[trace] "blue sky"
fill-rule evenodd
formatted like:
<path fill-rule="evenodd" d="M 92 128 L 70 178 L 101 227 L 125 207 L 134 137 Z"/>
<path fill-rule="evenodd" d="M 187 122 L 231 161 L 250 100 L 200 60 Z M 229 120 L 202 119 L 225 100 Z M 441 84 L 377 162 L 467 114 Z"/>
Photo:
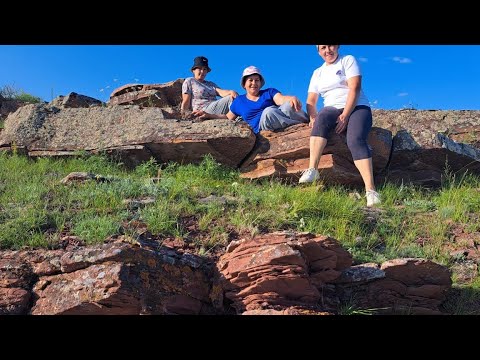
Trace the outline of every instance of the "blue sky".
<path fill-rule="evenodd" d="M 106 101 L 114 89 L 129 83 L 140 83 L 145 84 L 162 83 L 191 76 L 190 70 L 194 57 L 201 55 L 207 57 L 212 70 L 206 78 L 224 89 L 233 89 L 243 95 L 244 91 L 240 86 L 241 73 L 246 66 L 254 65 L 260 68 L 266 80 L 266 87 L 274 87 L 286 95 L 297 95 L 305 105 L 309 81 L 313 70 L 324 63 L 313 45 L 197 45 L 0 45 L 0 86 L 9 85 L 48 101 L 57 96 L 75 92 Z M 354 55 L 359 62 L 363 75 L 363 88 L 373 108 L 382 109 L 413 108 L 423 110 L 480 110 L 480 45 L 342 45 L 339 53 Z"/>

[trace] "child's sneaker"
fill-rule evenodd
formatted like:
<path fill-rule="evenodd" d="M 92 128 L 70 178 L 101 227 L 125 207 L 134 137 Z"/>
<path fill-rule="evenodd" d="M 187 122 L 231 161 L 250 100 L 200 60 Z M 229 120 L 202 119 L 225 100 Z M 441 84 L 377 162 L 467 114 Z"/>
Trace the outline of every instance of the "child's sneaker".
<path fill-rule="evenodd" d="M 367 203 L 367 207 L 371 207 L 377 204 L 380 204 L 381 202 L 380 194 L 373 190 L 368 190 L 366 193 Z"/>
<path fill-rule="evenodd" d="M 319 172 L 317 169 L 313 168 L 309 168 L 302 173 L 302 175 L 299 180 L 299 183 L 310 183 L 316 181 L 319 177 Z"/>

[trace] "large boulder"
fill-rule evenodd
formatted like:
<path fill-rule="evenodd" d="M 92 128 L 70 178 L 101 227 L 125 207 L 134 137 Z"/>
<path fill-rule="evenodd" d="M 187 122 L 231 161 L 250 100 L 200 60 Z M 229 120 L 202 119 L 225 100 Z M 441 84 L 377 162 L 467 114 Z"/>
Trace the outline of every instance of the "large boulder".
<path fill-rule="evenodd" d="M 119 241 L 87 247 L 70 246 L 66 249 L 50 250 L 4 251 L 0 253 L 0 315 L 14 314 L 51 315 L 128 315 L 151 314 L 212 314 L 223 311 L 220 307 L 216 308 L 212 305 L 211 290 L 212 267 L 207 260 L 191 254 L 180 254 L 164 246 L 158 250 L 147 244 L 140 246 L 131 244 L 130 241 Z"/>
<path fill-rule="evenodd" d="M 65 96 L 61 95 L 56 98 L 49 103 L 50 106 L 54 106 L 60 108 L 78 108 L 96 106 L 101 106 L 104 104 L 100 100 L 73 92 L 72 92 Z"/>
<path fill-rule="evenodd" d="M 298 181 L 301 173 L 309 167 L 309 141 L 311 129 L 307 124 L 299 124 L 287 128 L 281 131 L 274 132 L 268 131 L 261 131 L 257 137 L 257 141 L 254 149 L 242 164 L 240 169 L 242 178 L 255 179 L 273 177 L 294 181 Z M 358 171 L 355 166 L 349 149 L 346 144 L 345 134 L 332 134 L 321 158 L 318 168 L 324 181 L 331 184 L 340 184 L 356 186 L 363 183 Z M 391 132 L 380 128 L 373 128 L 368 139 L 370 145 L 373 149 L 373 164 L 375 173 L 381 173 L 385 170 L 391 154 L 392 142 Z"/>
<path fill-rule="evenodd" d="M 184 79 L 182 78 L 177 79 L 177 80 L 162 84 L 126 84 L 114 90 L 110 96 L 109 105 L 138 105 L 144 107 L 179 108 L 182 99 L 181 90 Z"/>
<path fill-rule="evenodd" d="M 373 110 L 374 125 L 391 131 L 393 135 L 393 144 L 392 155 L 388 169 L 387 180 L 397 183 L 411 183 L 428 186 L 438 186 L 446 173 L 461 175 L 467 172 L 480 175 L 480 111 L 456 111 L 382 110 Z"/>
<path fill-rule="evenodd" d="M 22 149 L 31 156 L 61 156 L 74 155 L 81 151 L 85 151 L 93 153 L 106 152 L 119 158 L 127 165 L 134 166 L 153 157 L 160 162 L 199 163 L 206 154 L 212 155 L 219 163 L 236 168 L 254 146 L 255 136 L 249 127 L 224 119 L 207 120 L 202 122 L 181 121 L 164 109 L 153 107 L 141 108 L 137 106 L 118 106 L 79 108 L 63 108 L 51 107 L 42 105 L 27 105 L 20 108 L 6 119 L 4 131 L 0 135 L 0 149 L 9 149 L 14 145 L 18 149 Z"/>

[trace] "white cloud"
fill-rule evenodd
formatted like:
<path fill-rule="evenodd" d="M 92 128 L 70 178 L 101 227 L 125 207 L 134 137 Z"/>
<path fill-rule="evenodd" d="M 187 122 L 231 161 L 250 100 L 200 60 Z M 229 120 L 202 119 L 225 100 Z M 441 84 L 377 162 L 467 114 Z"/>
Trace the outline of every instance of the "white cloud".
<path fill-rule="evenodd" d="M 113 81 L 116 82 L 119 80 L 115 78 L 114 77 Z"/>
<path fill-rule="evenodd" d="M 368 58 L 362 57 L 360 57 L 358 58 L 360 62 L 368 62 Z"/>
<path fill-rule="evenodd" d="M 397 96 L 402 97 L 410 95 L 406 92 L 402 92 L 402 93 L 397 94 Z"/>
<path fill-rule="evenodd" d="M 413 61 L 409 58 L 401 57 L 396 56 L 392 58 L 393 61 L 403 64 L 410 63 Z"/>
<path fill-rule="evenodd" d="M 104 89 L 103 88 L 98 91 L 103 92 L 104 92 Z"/>

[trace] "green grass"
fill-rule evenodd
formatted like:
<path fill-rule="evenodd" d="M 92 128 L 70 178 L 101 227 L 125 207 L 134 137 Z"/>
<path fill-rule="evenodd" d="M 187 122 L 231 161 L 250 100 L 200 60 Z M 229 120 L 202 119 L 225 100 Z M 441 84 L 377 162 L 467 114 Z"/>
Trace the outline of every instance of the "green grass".
<path fill-rule="evenodd" d="M 443 305 L 444 310 L 450 314 L 455 315 L 480 315 L 480 276 L 477 276 L 473 282 L 467 285 L 461 285 L 455 284 L 450 291 L 450 293 Z"/>
<path fill-rule="evenodd" d="M 446 173 L 441 189 L 429 190 L 412 186 L 385 184 L 379 188 L 383 201 L 379 211 L 372 214 L 365 211 L 365 199 L 356 200 L 349 195 L 350 190 L 340 186 L 322 187 L 316 185 L 298 186 L 285 184 L 277 180 L 252 181 L 241 179 L 238 171 L 221 166 L 208 156 L 199 165 L 157 164 L 153 159 L 130 171 L 102 156 L 82 156 L 66 159 L 41 158 L 34 160 L 15 154 L 0 153 L 0 249 L 54 248 L 64 233 L 76 236 L 89 245 L 101 243 L 108 238 L 126 234 L 135 238 L 137 226 L 144 226 L 155 238 L 176 237 L 192 243 L 202 255 L 225 247 L 233 236 L 251 235 L 282 230 L 298 231 L 330 236 L 338 240 L 354 256 L 354 263 L 380 262 L 399 257 L 422 257 L 451 267 L 457 260 L 450 255 L 453 231 L 460 228 L 463 233 L 474 235 L 480 231 L 478 215 L 480 211 L 480 180 L 474 176 L 465 176 L 459 179 Z M 448 304 L 457 313 L 469 313 L 468 304 L 480 300 L 478 275 L 470 284 L 453 284 L 462 287 L 461 295 L 454 296 L 457 302 Z M 64 185 L 59 181 L 70 173 L 81 171 L 103 176 L 110 181 L 103 182 L 92 180 Z M 139 200 L 148 198 L 155 201 L 136 208 L 129 207 L 127 200 Z M 344 313 L 360 313 L 355 309 L 346 306 Z M 194 229 L 186 225 L 188 218 L 196 224 Z M 215 200 L 205 202 L 210 197 Z"/>

